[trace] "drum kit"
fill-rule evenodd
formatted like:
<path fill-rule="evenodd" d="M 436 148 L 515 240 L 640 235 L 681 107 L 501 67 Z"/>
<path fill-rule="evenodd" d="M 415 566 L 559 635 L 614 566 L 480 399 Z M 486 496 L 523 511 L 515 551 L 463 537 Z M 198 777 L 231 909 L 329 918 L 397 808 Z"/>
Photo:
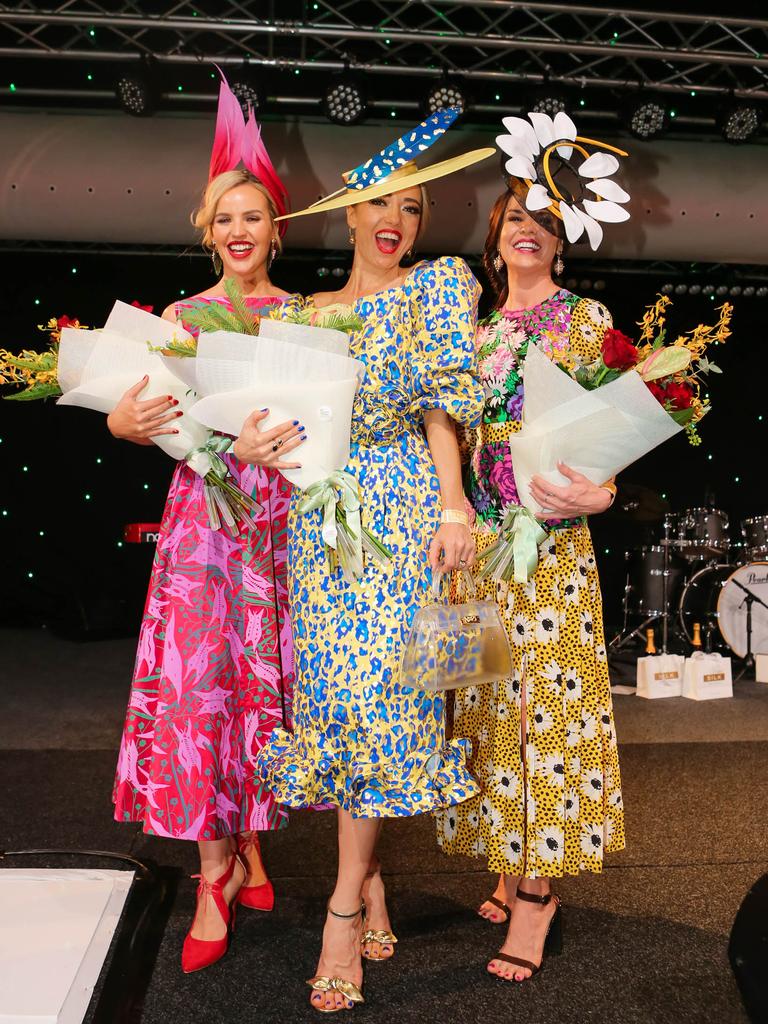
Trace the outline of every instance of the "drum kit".
<path fill-rule="evenodd" d="M 635 637 L 645 637 L 657 623 L 661 629 L 661 653 L 667 653 L 670 637 L 686 650 L 701 646 L 706 651 L 731 652 L 744 661 L 745 669 L 754 667 L 754 653 L 768 652 L 768 515 L 753 516 L 739 521 L 739 540 L 730 538 L 728 515 L 713 507 L 695 507 L 676 513 L 665 511 L 657 517 L 663 520 L 662 535 L 653 543 L 625 552 L 626 576 L 623 603 L 623 628 L 610 645 L 615 651 Z M 649 510 L 644 517 L 641 508 L 639 518 L 649 520 L 657 516 L 659 509 Z M 634 628 L 630 628 L 638 619 L 643 620 Z"/>

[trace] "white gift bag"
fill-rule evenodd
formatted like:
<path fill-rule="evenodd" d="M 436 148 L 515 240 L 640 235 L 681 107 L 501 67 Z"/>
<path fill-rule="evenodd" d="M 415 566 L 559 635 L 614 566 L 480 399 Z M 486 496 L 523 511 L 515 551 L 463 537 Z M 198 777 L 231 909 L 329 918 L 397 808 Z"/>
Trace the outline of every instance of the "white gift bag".
<path fill-rule="evenodd" d="M 683 692 L 683 680 L 685 664 L 685 658 L 679 655 L 663 654 L 649 656 L 638 659 L 637 668 L 637 696 L 652 699 L 681 696 Z"/>
<path fill-rule="evenodd" d="M 733 697 L 732 682 L 731 659 L 718 654 L 706 654 L 702 652 L 696 652 L 685 660 L 683 691 L 683 696 L 695 700 L 703 700 Z"/>

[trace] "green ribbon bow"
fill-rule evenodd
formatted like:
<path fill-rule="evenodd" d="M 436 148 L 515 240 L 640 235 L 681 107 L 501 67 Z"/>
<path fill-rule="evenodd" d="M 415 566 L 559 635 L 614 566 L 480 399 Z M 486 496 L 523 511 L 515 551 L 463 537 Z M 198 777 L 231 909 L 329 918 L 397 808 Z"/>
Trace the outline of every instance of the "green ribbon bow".
<path fill-rule="evenodd" d="M 359 486 L 357 480 L 350 474 L 343 471 L 336 471 L 326 478 L 311 485 L 306 489 L 298 508 L 300 514 L 305 514 L 321 508 L 323 512 L 322 534 L 331 571 L 335 566 L 335 558 L 340 564 L 344 575 L 353 579 L 362 576 L 364 568 L 363 551 L 368 553 L 383 564 L 392 557 L 392 553 L 372 534 L 362 525 Z"/>
<path fill-rule="evenodd" d="M 229 449 L 233 439 L 212 433 L 205 444 L 194 449 L 187 453 L 185 460 L 192 470 L 203 478 L 205 500 L 211 529 L 220 530 L 223 521 L 232 532 L 236 531 L 239 522 L 249 528 L 253 526 L 252 516 L 258 516 L 264 508 L 231 480 L 229 470 L 221 455 Z"/>
<path fill-rule="evenodd" d="M 479 556 L 486 564 L 477 577 L 479 581 L 492 575 L 497 580 L 509 582 L 512 578 L 516 583 L 526 583 L 535 570 L 538 562 L 538 547 L 547 536 L 547 531 L 528 509 L 522 506 L 508 506 L 500 526 L 498 539 Z"/>

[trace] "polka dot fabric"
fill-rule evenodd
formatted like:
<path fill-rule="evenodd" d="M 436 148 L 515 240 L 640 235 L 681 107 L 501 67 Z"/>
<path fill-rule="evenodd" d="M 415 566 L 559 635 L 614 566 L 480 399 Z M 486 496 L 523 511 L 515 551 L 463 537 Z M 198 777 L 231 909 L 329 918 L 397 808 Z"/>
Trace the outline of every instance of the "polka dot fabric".
<path fill-rule="evenodd" d="M 363 522 L 394 554 L 386 566 L 368 558 L 363 578 L 348 582 L 338 569 L 329 573 L 321 533 L 321 511 L 299 516 L 295 497 L 289 520 L 289 588 L 297 672 L 294 707 L 294 734 L 277 730 L 259 757 L 260 777 L 280 802 L 296 808 L 325 802 L 343 807 L 357 817 L 408 816 L 461 802 L 478 790 L 466 767 L 467 740 L 445 741 L 443 696 L 400 685 L 400 663 L 415 611 L 431 600 L 427 547 L 439 524 L 441 507 L 438 481 L 422 427 L 423 410 L 441 408 L 465 426 L 478 423 L 482 408 L 482 389 L 473 375 L 478 285 L 463 260 L 445 258 L 416 267 L 401 286 L 358 300 L 355 306 L 364 326 L 351 337 L 350 355 L 364 361 L 367 372 L 354 404 L 350 461 L 346 469 L 358 479 L 361 487 Z"/>
<path fill-rule="evenodd" d="M 497 600 L 513 651 L 514 676 L 487 686 L 456 691 L 451 736 L 472 743 L 470 768 L 481 787 L 480 794 L 437 815 L 438 841 L 446 853 L 488 858 L 488 870 L 529 877 L 557 877 L 582 871 L 601 872 L 604 854 L 624 848 L 624 826 L 618 757 L 603 631 L 601 598 L 592 542 L 585 520 L 553 522 L 551 532 L 541 546 L 538 568 L 527 585 L 501 585 L 490 579 L 478 584 L 478 597 Z M 495 391 L 501 379 L 520 391 L 521 371 L 528 342 L 550 353 L 569 347 L 584 363 L 596 358 L 603 332 L 612 323 L 605 307 L 561 291 L 538 307 L 511 315 L 498 314 L 479 331 L 480 367 L 486 391 L 484 422 L 475 434 L 469 497 L 477 514 L 478 553 L 490 546 L 506 499 L 501 489 L 515 484 L 494 468 L 497 459 L 477 451 L 519 429 L 519 410 L 510 416 L 511 393 Z M 514 331 L 516 344 L 508 344 Z"/>

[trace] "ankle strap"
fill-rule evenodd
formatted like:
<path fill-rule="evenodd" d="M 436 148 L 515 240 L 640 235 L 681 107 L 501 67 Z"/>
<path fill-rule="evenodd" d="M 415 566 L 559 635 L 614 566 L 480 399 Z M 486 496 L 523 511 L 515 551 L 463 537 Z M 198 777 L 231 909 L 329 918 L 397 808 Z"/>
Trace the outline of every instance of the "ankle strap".
<path fill-rule="evenodd" d="M 516 894 L 517 898 L 527 902 L 543 905 L 547 905 L 553 898 L 553 894 L 549 892 L 543 895 L 538 895 L 526 892 L 518 886 Z"/>
<path fill-rule="evenodd" d="M 364 902 L 361 902 L 360 908 L 354 912 L 347 914 L 337 912 L 332 909 L 329 902 L 327 906 L 328 913 L 337 918 L 342 919 L 352 919 L 363 913 L 364 915 L 365 907 Z"/>

